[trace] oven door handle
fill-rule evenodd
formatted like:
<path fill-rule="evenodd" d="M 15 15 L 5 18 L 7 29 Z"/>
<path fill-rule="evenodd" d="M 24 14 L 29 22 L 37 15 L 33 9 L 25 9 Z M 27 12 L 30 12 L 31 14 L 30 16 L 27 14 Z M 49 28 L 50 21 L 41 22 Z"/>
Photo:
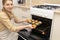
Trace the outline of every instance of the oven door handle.
<path fill-rule="evenodd" d="M 19 35 L 23 40 L 28 40 L 26 39 L 20 35 Z"/>

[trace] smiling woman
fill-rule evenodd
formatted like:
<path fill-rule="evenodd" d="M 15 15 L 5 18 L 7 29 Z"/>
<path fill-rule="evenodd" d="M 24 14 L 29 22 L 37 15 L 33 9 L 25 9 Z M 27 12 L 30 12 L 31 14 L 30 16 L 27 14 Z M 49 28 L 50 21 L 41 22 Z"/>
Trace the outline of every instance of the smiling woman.
<path fill-rule="evenodd" d="M 13 8 L 13 1 L 12 0 L 6 2 L 6 0 L 5 1 L 4 0 L 2 1 L 3 7 L 4 9 L 6 9 L 7 11 L 11 12 Z M 6 3 L 5 3 L 6 2 Z"/>
<path fill-rule="evenodd" d="M 16 23 L 20 23 L 20 19 L 19 21 L 13 13 L 12 14 L 13 5 L 13 1 L 11 0 L 2 0 L 3 8 L 0 12 L 0 40 L 17 40 L 18 36 L 18 33 L 17 32 L 25 28 L 33 28 L 32 25 L 21 26 L 15 27 L 17 26 L 14 26 L 11 22 L 12 17 Z M 26 20 L 22 20 L 25 21 L 27 22 L 27 18 Z M 2 35 L 2 36 L 1 37 L 1 35 Z"/>

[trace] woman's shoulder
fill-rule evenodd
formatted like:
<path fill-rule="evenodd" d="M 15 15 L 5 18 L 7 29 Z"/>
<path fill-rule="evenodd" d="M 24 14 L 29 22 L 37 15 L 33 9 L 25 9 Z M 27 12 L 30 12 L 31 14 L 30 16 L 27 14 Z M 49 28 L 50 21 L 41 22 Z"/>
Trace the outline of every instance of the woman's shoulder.
<path fill-rule="evenodd" d="M 0 14 L 4 14 L 5 13 L 1 10 L 0 9 Z"/>
<path fill-rule="evenodd" d="M 6 14 L 2 11 L 0 11 L 0 17 L 4 18 L 8 18 Z"/>

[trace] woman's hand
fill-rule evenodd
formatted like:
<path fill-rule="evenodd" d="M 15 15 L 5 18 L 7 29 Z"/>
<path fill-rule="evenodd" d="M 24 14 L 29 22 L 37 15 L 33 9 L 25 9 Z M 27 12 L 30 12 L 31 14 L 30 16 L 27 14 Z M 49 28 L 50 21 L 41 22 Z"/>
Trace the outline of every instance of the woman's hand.
<path fill-rule="evenodd" d="M 36 25 L 32 25 L 32 26 L 34 30 L 37 26 Z"/>
<path fill-rule="evenodd" d="M 30 24 L 31 20 L 32 19 L 26 19 L 25 22 L 29 22 Z"/>
<path fill-rule="evenodd" d="M 33 26 L 29 24 L 27 27 L 28 28 L 34 29 L 33 28 Z"/>

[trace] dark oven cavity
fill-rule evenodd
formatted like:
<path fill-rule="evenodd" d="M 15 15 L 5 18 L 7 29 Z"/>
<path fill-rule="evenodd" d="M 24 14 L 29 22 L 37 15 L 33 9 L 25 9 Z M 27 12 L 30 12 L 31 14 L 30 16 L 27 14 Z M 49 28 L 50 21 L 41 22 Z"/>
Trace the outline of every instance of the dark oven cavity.
<path fill-rule="evenodd" d="M 36 35 L 38 37 L 42 38 L 42 40 L 44 39 L 45 40 L 49 40 L 50 34 L 51 29 L 52 19 L 50 19 L 38 16 L 34 15 L 32 15 L 32 19 L 37 20 L 42 22 L 43 23 L 39 25 L 35 28 L 37 29 L 33 29 L 31 34 Z"/>

